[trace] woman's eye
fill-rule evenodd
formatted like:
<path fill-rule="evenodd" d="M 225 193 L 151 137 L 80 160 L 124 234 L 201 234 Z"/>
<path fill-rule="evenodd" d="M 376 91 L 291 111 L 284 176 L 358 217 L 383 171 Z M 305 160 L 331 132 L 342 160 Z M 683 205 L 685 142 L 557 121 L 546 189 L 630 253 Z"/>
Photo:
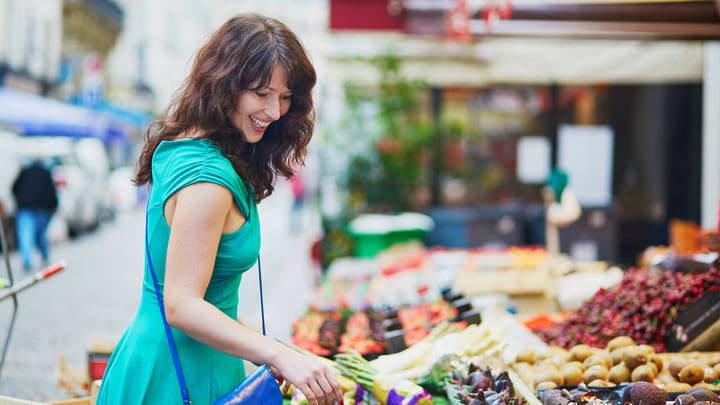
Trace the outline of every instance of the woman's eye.
<path fill-rule="evenodd" d="M 290 100 L 292 99 L 292 95 L 288 95 L 281 97 L 285 100 Z"/>
<path fill-rule="evenodd" d="M 257 91 L 256 94 L 259 97 L 266 97 L 267 95 L 267 93 Z"/>

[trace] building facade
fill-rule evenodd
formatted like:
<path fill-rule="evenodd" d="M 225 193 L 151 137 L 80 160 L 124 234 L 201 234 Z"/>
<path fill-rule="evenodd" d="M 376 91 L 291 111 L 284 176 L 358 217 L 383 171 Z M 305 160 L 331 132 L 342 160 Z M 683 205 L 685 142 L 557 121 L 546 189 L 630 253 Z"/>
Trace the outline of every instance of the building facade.
<path fill-rule="evenodd" d="M 46 94 L 57 81 L 61 63 L 62 13 L 62 0 L 0 0 L 0 85 L 36 94 Z"/>

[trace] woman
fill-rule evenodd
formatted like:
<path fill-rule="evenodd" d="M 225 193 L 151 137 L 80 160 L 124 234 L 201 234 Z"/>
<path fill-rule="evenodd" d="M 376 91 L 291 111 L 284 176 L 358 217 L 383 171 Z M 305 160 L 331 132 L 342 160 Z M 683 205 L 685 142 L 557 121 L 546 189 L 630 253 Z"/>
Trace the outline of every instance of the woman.
<path fill-rule="evenodd" d="M 328 367 L 246 327 L 237 321 L 238 288 L 242 274 L 255 263 L 260 247 L 259 223 L 256 203 L 272 193 L 275 175 L 292 176 L 291 165 L 302 163 L 313 128 L 313 108 L 311 92 L 317 78 L 308 57 L 295 35 L 283 24 L 273 19 L 255 15 L 241 15 L 226 22 L 199 51 L 190 74 L 161 119 L 148 132 L 148 139 L 140 156 L 135 184 L 152 184 L 148 206 L 147 235 L 151 259 L 164 297 L 167 320 L 171 326 L 191 400 L 196 405 L 209 404 L 230 390 L 245 378 L 242 359 L 270 366 L 278 378 L 293 384 L 307 396 L 311 404 L 330 404 L 343 401 L 337 378 Z M 181 404 L 182 400 L 160 314 L 147 259 L 141 302 L 135 318 L 116 347 L 107 367 L 97 402 L 101 405 L 128 404 Z"/>

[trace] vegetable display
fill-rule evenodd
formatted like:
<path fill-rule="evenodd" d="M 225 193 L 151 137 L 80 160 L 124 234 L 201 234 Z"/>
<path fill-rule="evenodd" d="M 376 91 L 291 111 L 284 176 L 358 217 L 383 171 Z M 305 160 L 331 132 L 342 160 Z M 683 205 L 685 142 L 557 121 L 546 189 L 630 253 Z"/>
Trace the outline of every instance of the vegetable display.
<path fill-rule="evenodd" d="M 370 362 L 371 366 L 384 374 L 400 376 L 404 378 L 418 378 L 428 372 L 432 366 L 446 354 L 453 354 L 463 357 L 485 356 L 489 357 L 499 355 L 505 347 L 504 333 L 482 324 L 478 325 L 474 324 L 464 328 L 460 325 L 444 322 L 435 327 L 426 338 L 398 353 L 380 356 L 376 359 Z"/>
<path fill-rule="evenodd" d="M 604 347 L 613 337 L 627 335 L 639 344 L 653 345 L 658 352 L 665 351 L 664 339 L 672 333 L 671 327 L 674 319 L 681 308 L 697 299 L 712 285 L 720 282 L 720 270 L 713 268 L 708 273 L 694 274 L 686 274 L 671 271 L 659 272 L 647 268 L 629 269 L 619 284 L 611 288 L 600 290 L 576 312 L 570 315 L 567 320 L 546 330 L 540 331 L 539 335 L 549 344 L 569 348 L 579 344 L 585 344 L 597 347 Z"/>
<path fill-rule="evenodd" d="M 586 385 L 582 384 L 573 390 L 559 389 L 553 389 L 544 391 L 540 398 L 543 404 L 544 405 L 609 405 L 609 402 L 597 397 L 595 392 L 590 391 Z"/>
<path fill-rule="evenodd" d="M 441 322 L 455 318 L 457 315 L 457 309 L 443 299 L 435 302 L 423 304 L 413 307 L 404 308 L 397 311 L 400 322 L 405 333 L 405 343 L 409 346 L 414 344 L 428 335 L 431 328 Z"/>
<path fill-rule="evenodd" d="M 409 380 L 401 378 L 389 376 L 381 373 L 370 365 L 359 353 L 351 351 L 352 352 L 339 354 L 335 356 L 336 362 L 336 366 L 344 376 L 356 382 L 368 390 L 384 405 L 403 405 L 407 404 L 422 405 L 432 405 L 432 396 L 418 385 Z"/>
<path fill-rule="evenodd" d="M 339 311 L 327 311 L 325 312 L 310 312 L 297 320 L 293 326 L 293 332 L 292 343 L 298 347 L 320 356 L 327 356 L 352 349 L 364 355 L 384 353 L 386 345 L 383 339 L 382 319 L 378 313 L 361 311 L 355 312 L 345 320 Z"/>
<path fill-rule="evenodd" d="M 471 364 L 467 376 L 463 377 L 456 369 L 452 373 L 452 377 L 447 382 L 448 398 L 452 401 L 459 401 L 458 404 L 469 405 L 522 405 L 526 403 L 525 399 L 516 397 L 514 388 L 509 376 L 508 372 L 503 372 L 495 377 L 489 368 L 482 370 Z"/>

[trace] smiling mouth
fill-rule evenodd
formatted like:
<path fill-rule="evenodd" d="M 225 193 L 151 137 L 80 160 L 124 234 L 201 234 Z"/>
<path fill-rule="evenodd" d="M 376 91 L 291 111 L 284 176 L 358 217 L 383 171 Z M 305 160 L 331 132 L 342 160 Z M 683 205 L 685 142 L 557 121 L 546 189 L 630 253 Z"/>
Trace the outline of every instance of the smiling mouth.
<path fill-rule="evenodd" d="M 262 121 L 252 116 L 249 116 L 251 124 L 251 125 L 256 131 L 260 132 L 264 131 L 271 122 L 268 122 Z"/>

